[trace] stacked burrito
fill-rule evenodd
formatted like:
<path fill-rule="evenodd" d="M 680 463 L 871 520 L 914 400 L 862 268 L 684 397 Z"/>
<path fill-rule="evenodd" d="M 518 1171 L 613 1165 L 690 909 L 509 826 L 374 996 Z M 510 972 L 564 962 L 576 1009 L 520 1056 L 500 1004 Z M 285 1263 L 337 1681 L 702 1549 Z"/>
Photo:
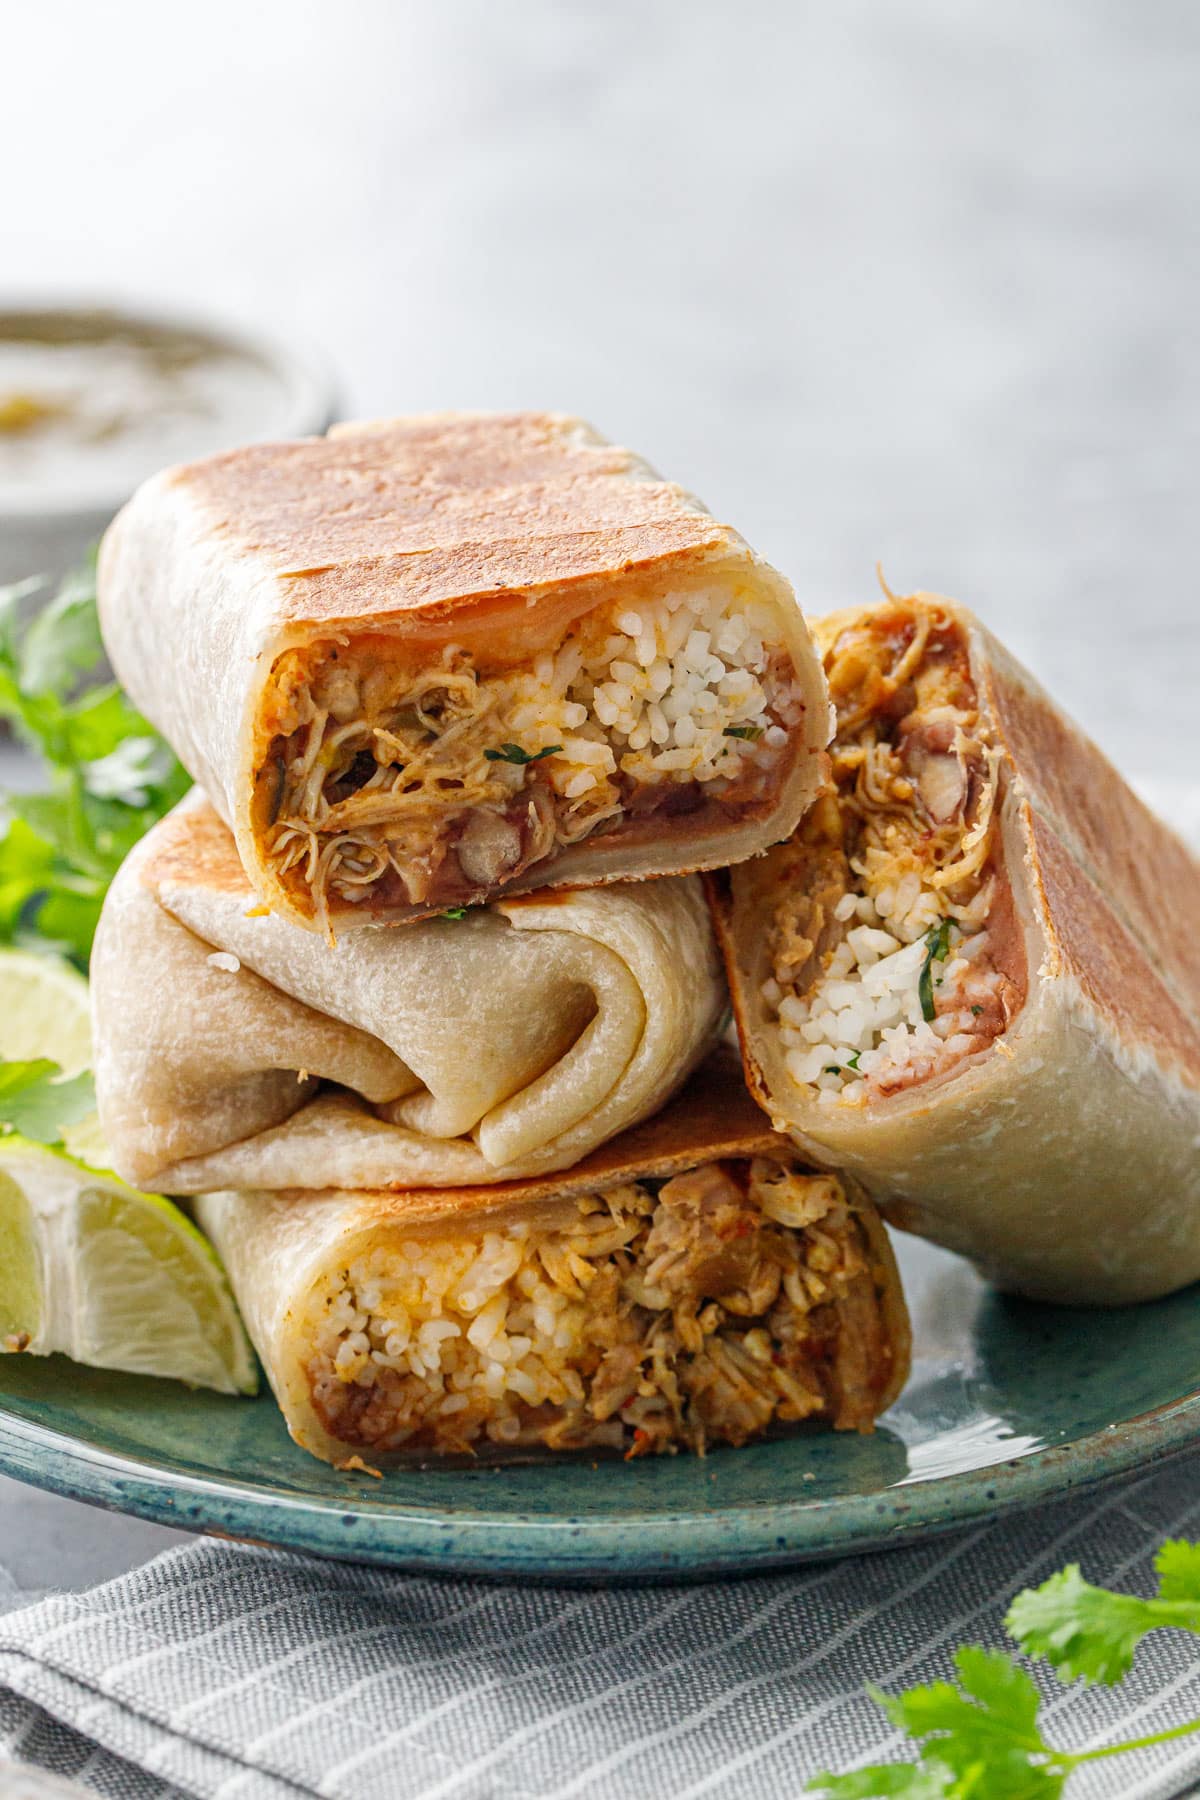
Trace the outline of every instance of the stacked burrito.
<path fill-rule="evenodd" d="M 716 1047 L 729 1004 L 701 872 L 760 853 L 795 829 L 827 777 L 828 699 L 820 661 L 789 585 L 692 499 L 574 419 L 442 416 L 340 428 L 325 439 L 257 447 L 165 473 L 143 487 L 109 530 L 100 559 L 101 622 L 112 665 L 136 703 L 173 744 L 198 786 L 134 851 L 109 892 L 92 962 L 98 1097 L 114 1166 L 140 1185 L 196 1198 L 294 1438 L 326 1460 L 604 1450 L 631 1455 L 744 1441 L 806 1420 L 868 1430 L 908 1371 L 908 1322 L 887 1237 L 861 1183 L 804 1157 L 749 1096 L 737 1057 Z"/>
<path fill-rule="evenodd" d="M 895 597 L 806 626 L 789 584 L 689 496 L 572 418 L 450 415 L 340 427 L 324 439 L 254 447 L 156 476 L 110 527 L 100 561 L 102 626 L 114 670 L 196 779 L 196 792 L 129 857 L 106 901 L 93 964 L 98 1102 L 116 1169 L 137 1183 L 188 1197 L 219 1250 L 293 1436 L 322 1458 L 703 1450 L 808 1421 L 865 1431 L 897 1394 L 908 1370 L 908 1323 L 881 1215 L 968 1256 L 1002 1288 L 1068 1303 L 1121 1303 L 1160 1295 L 1200 1277 L 1200 875 L 1194 858 L 969 612 L 933 595 Z M 731 996 L 741 1054 L 717 1045 Z"/>
<path fill-rule="evenodd" d="M 879 605 L 828 616 L 815 626 L 836 718 L 829 783 L 789 840 L 711 880 L 749 1083 L 777 1125 L 815 1157 L 856 1172 L 895 1223 L 969 1256 L 998 1285 L 1036 1298 L 1076 1304 L 1117 1304 L 1157 1297 L 1200 1278 L 1200 866 L 1180 840 L 1140 802 L 1118 773 L 970 612 L 935 595 L 889 596 Z"/>

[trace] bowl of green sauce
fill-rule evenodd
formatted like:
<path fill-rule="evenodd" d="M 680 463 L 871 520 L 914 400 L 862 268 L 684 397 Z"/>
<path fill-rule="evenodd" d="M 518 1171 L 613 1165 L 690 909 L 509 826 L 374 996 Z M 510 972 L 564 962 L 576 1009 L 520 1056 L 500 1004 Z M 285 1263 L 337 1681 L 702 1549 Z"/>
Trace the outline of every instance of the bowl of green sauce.
<path fill-rule="evenodd" d="M 181 317 L 111 305 L 6 303 L 0 298 L 0 583 L 37 573 L 56 576 L 77 560 L 139 483 L 160 468 L 257 440 L 291 438 L 322 432 L 335 414 L 332 379 L 315 359 L 273 339 Z"/>

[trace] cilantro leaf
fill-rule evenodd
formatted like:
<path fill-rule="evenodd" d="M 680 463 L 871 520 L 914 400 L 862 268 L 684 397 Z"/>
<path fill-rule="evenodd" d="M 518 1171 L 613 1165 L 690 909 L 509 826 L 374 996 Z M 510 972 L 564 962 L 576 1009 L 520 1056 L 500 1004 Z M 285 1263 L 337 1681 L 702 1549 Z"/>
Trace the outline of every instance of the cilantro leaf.
<path fill-rule="evenodd" d="M 88 793 L 99 799 L 114 799 L 136 808 L 145 807 L 153 790 L 162 783 L 169 772 L 169 754 L 161 741 L 151 735 L 128 737 L 104 756 L 91 760 L 83 765 L 84 783 Z"/>
<path fill-rule="evenodd" d="M 1026 1747 L 1042 1749 L 1043 1745 L 1038 1725 L 1040 1695 L 1031 1677 L 1002 1651 L 988 1651 L 975 1646 L 962 1646 L 954 1657 L 962 1688 L 985 1711 L 990 1727 L 1002 1729 L 1020 1740 Z"/>
<path fill-rule="evenodd" d="M 53 847 L 21 818 L 12 816 L 0 836 L 0 940 L 11 941 L 16 937 L 25 908 L 31 896 L 48 877 L 54 863 Z"/>
<path fill-rule="evenodd" d="M 1194 1602 L 1200 1614 L 1200 1544 L 1183 1540 L 1167 1540 L 1160 1548 L 1155 1559 L 1155 1566 L 1160 1578 L 1159 1599 L 1165 1602 Z"/>
<path fill-rule="evenodd" d="M 1156 1563 L 1160 1576 L 1159 1597 L 1148 1600 L 1095 1587 L 1082 1577 L 1078 1564 L 1071 1564 L 1034 1590 L 1026 1590 L 1014 1599 L 1006 1620 L 1007 1629 L 1028 1654 L 1047 1658 L 1064 1682 L 1080 1680 L 1113 1684 L 1130 1671 L 1138 1643 L 1147 1632 L 1166 1625 L 1200 1633 L 1200 1546 L 1171 1541 L 1161 1548 Z"/>
<path fill-rule="evenodd" d="M 756 742 L 763 736 L 764 727 L 751 725 L 727 726 L 723 729 L 723 735 L 751 743 Z"/>
<path fill-rule="evenodd" d="M 102 900 L 121 860 L 148 829 L 186 793 L 190 781 L 172 753 L 111 680 L 87 682 L 86 673 L 99 659 L 100 641 L 95 599 L 94 559 L 62 582 L 54 596 L 30 619 L 25 602 L 44 584 L 40 579 L 0 589 L 0 714 L 38 758 L 41 777 L 37 792 L 6 793 L 0 819 L 0 942 L 23 942 L 33 933 L 86 966 Z"/>
<path fill-rule="evenodd" d="M 103 759 L 119 747 L 125 739 L 148 733 L 149 728 L 115 683 L 106 682 L 82 692 L 62 719 L 63 756 L 82 763 Z"/>
<path fill-rule="evenodd" d="M 936 926 L 931 928 L 926 937 L 927 949 L 918 980 L 918 989 L 923 1018 L 929 1023 L 937 1017 L 932 988 L 932 969 L 934 963 L 944 961 L 948 955 L 951 924 L 950 918 L 943 918 Z"/>
<path fill-rule="evenodd" d="M 536 752 L 528 752 L 519 745 L 511 742 L 503 744 L 499 749 L 487 748 L 483 753 L 487 761 L 501 761 L 520 766 L 536 762 L 561 751 L 563 746 L 558 744 L 547 746 Z"/>
<path fill-rule="evenodd" d="M 839 1800 L 899 1794 L 923 1800 L 1057 1800 L 1070 1765 L 1043 1740 L 1038 1721 L 1040 1697 L 1033 1680 L 1004 1653 L 965 1645 L 954 1656 L 959 1682 L 940 1681 L 916 1686 L 894 1697 L 867 1689 L 893 1725 L 915 1740 L 925 1740 L 918 1765 L 883 1765 L 835 1779 L 855 1785 L 841 1786 L 822 1776 L 822 1790 Z"/>
<path fill-rule="evenodd" d="M 0 654 L 6 662 L 11 662 L 15 656 L 17 643 L 19 639 L 23 604 L 29 597 L 45 588 L 47 584 L 46 577 L 37 575 L 14 583 L 0 585 Z"/>
<path fill-rule="evenodd" d="M 947 1767 L 922 1761 L 918 1764 L 905 1763 L 873 1766 L 839 1776 L 824 1772 L 817 1775 L 807 1784 L 806 1791 L 820 1793 L 832 1800 L 889 1800 L 893 1796 L 900 1796 L 904 1800 L 953 1800 L 956 1791 L 954 1775 Z"/>
<path fill-rule="evenodd" d="M 893 1723 L 916 1738 L 935 1732 L 948 1732 L 974 1751 L 986 1751 L 997 1743 L 1039 1752 L 1046 1750 L 1036 1723 L 1040 1696 L 1030 1677 L 1003 1653 L 965 1645 L 956 1653 L 955 1660 L 960 1686 L 944 1681 L 916 1687 L 894 1698 L 875 1692 L 873 1696 Z"/>
<path fill-rule="evenodd" d="M 920 1762 L 871 1766 L 840 1776 L 824 1773 L 812 1779 L 807 1789 L 835 1800 L 890 1800 L 890 1796 L 901 1796 L 903 1800 L 1057 1800 L 1063 1788 L 1066 1773 L 1030 1762 L 1022 1752 L 997 1749 L 985 1757 L 968 1754 L 960 1758 L 948 1757 L 943 1739 L 937 1739 L 923 1749 Z"/>
<path fill-rule="evenodd" d="M 67 1080 L 62 1079 L 60 1066 L 48 1058 L 39 1058 L 26 1061 L 0 1061 L 0 1128 L 6 1133 L 17 1133 L 42 1144 L 55 1145 L 62 1143 L 63 1129 L 95 1111 L 95 1095 L 92 1077 L 86 1072 Z"/>
<path fill-rule="evenodd" d="M 924 1749 L 919 1763 L 875 1765 L 840 1776 L 821 1774 L 809 1782 L 807 1790 L 827 1796 L 829 1800 L 890 1800 L 890 1796 L 901 1796 L 903 1800 L 1056 1800 L 1063 1790 L 1065 1772 L 1033 1764 L 1020 1752 L 996 1751 L 986 1758 L 967 1757 L 955 1768 L 943 1753 L 943 1740 L 939 1739 Z"/>
<path fill-rule="evenodd" d="M 954 1656 L 958 1682 L 938 1681 L 889 1697 L 873 1689 L 867 1690 L 897 1728 L 921 1744 L 919 1762 L 862 1768 L 845 1775 L 820 1774 L 807 1787 L 834 1800 L 880 1800 L 896 1794 L 914 1800 L 1057 1800 L 1075 1769 L 1098 1759 L 1131 1755 L 1154 1745 L 1200 1733 L 1200 1719 L 1187 1720 L 1150 1735 L 1072 1752 L 1048 1743 L 1041 1732 L 1039 1691 L 1028 1674 L 1005 1654 L 965 1645 Z M 1156 1557 L 1159 1593 L 1152 1600 L 1108 1591 L 1087 1583 L 1074 1563 L 1014 1600 L 1006 1626 L 1028 1654 L 1047 1658 L 1063 1679 L 1114 1682 L 1129 1671 L 1138 1641 L 1150 1630 L 1170 1626 L 1200 1635 L 1200 1543 L 1166 1541 Z"/>
<path fill-rule="evenodd" d="M 94 669 L 101 657 L 102 646 L 95 600 L 96 555 L 93 550 L 83 565 L 65 577 L 52 600 L 37 613 L 24 633 L 19 652 L 19 681 L 23 692 L 65 694 L 79 677 Z"/>

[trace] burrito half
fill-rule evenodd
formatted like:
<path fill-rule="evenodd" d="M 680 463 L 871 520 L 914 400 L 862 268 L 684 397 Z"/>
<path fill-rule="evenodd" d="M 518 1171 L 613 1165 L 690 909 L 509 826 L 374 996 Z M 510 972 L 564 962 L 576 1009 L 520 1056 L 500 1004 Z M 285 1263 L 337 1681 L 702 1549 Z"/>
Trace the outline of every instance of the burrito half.
<path fill-rule="evenodd" d="M 107 533 L 100 562 L 100 603 L 105 642 L 117 675 L 233 829 L 242 861 L 260 897 L 295 924 L 336 932 L 373 921 L 405 921 L 508 892 L 677 873 L 726 864 L 759 851 L 791 830 L 820 783 L 829 717 L 819 663 L 790 585 L 694 500 L 573 418 L 454 414 L 340 427 L 323 439 L 257 446 L 163 473 L 142 487 Z"/>
<path fill-rule="evenodd" d="M 972 1257 L 998 1284 L 1055 1301 L 1115 1303 L 1166 1293 L 1200 1277 L 1200 868 L 1178 839 L 1144 808 L 1115 770 L 966 610 L 924 594 L 832 616 L 816 625 L 838 721 L 831 785 L 788 843 L 712 882 L 749 1080 L 775 1121 L 813 1154 L 856 1172 L 893 1221 Z"/>
<path fill-rule="evenodd" d="M 561 1176 L 492 1188 L 406 1193 L 219 1193 L 197 1202 L 198 1215 L 223 1257 L 252 1336 L 296 1442 L 327 1461 L 420 1454 L 517 1455 L 535 1450 L 616 1450 L 632 1455 L 747 1441 L 773 1428 L 810 1420 L 864 1432 L 897 1395 L 909 1367 L 908 1321 L 891 1249 L 877 1215 L 853 1181 L 806 1169 L 787 1140 L 770 1132 L 728 1054 L 706 1065 L 670 1108 Z"/>
<path fill-rule="evenodd" d="M 664 1104 L 711 1045 L 726 1004 L 724 982 L 700 883 L 693 877 L 513 901 L 404 929 L 356 933 L 333 947 L 256 906 L 227 829 L 197 793 L 151 831 L 123 866 L 107 896 L 92 957 L 92 987 L 97 1099 L 114 1167 L 140 1185 L 180 1194 L 238 1184 L 266 1188 L 460 1186 L 561 1169 Z"/>

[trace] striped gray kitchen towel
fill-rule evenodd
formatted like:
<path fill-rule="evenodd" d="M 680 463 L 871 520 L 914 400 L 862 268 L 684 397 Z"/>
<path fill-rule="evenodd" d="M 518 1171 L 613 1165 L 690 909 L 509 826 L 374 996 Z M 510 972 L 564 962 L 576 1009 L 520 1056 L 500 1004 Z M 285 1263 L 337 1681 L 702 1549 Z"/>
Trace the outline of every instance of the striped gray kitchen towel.
<path fill-rule="evenodd" d="M 121 1800 L 181 1793 L 230 1800 L 318 1795 L 356 1800 L 669 1800 L 795 1797 L 815 1770 L 899 1757 L 904 1747 L 862 1690 L 869 1680 L 891 1689 L 949 1674 L 951 1651 L 964 1640 L 1003 1645 L 1002 1617 L 1012 1593 L 1076 1559 L 1093 1580 L 1149 1593 L 1153 1549 L 1169 1534 L 1200 1536 L 1200 1460 L 1188 1457 L 1140 1478 L 918 1546 L 741 1582 L 647 1590 L 522 1588 L 403 1575 L 206 1541 L 168 1553 L 136 1573 L 84 1594 L 60 1595 L 0 1616 L 0 1750 Z M 1195 1637 L 1160 1632 L 1140 1650 L 1133 1676 L 1118 1690 L 1047 1687 L 1050 1737 L 1074 1747 L 1148 1733 L 1200 1714 L 1200 1658 Z M 1187 1740 L 1077 1772 L 1067 1800 L 1156 1800 L 1191 1792 L 1200 1774 L 1200 1745 Z"/>

